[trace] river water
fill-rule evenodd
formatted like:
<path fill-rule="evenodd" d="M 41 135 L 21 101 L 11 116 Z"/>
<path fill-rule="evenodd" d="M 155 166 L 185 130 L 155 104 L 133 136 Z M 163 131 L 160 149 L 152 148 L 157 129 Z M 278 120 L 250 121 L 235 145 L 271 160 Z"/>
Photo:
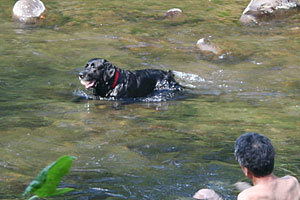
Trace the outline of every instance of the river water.
<path fill-rule="evenodd" d="M 235 199 L 238 193 L 232 185 L 238 181 L 247 181 L 233 155 L 234 140 L 243 132 L 259 132 L 269 137 L 275 146 L 277 155 L 275 173 L 280 176 L 287 174 L 299 176 L 300 108 L 300 50 L 300 14 L 296 13 L 286 18 L 271 20 L 259 26 L 241 26 L 238 20 L 248 0 L 166 1 L 68 0 L 46 0 L 45 4 L 48 10 L 46 19 L 42 24 L 23 26 L 11 20 L 11 11 L 15 1 L 5 1 L 0 4 L 0 146 L 0 199 L 20 199 L 25 188 L 39 171 L 62 155 L 77 156 L 70 172 L 62 181 L 61 186 L 75 187 L 76 191 L 55 199 L 128 199 L 147 200 L 192 199 L 193 194 L 200 188 L 213 188 L 225 199 Z M 188 87 L 182 97 L 167 101 L 148 101 L 132 103 L 79 99 L 78 95 L 86 92 L 76 76 L 88 60 L 94 57 L 105 58 L 120 68 L 130 70 L 153 68 L 175 71 L 177 80 Z M 220 47 L 223 51 L 222 55 L 213 55 L 200 52 L 195 45 L 199 38 L 206 38 Z M 164 18 L 165 11 L 176 6 L 183 10 L 183 15 L 173 19 Z"/>

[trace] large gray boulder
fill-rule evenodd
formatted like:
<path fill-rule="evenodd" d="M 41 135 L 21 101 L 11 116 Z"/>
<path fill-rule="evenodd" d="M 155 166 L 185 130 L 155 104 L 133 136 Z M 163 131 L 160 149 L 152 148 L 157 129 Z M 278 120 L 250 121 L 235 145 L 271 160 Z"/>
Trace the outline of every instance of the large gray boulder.
<path fill-rule="evenodd" d="M 277 10 L 278 11 L 282 11 L 298 7 L 299 5 L 298 0 L 251 0 L 251 1 L 247 7 L 243 12 L 242 17 L 241 15 L 240 21 L 245 24 L 254 23 L 259 23 L 261 18 L 265 16 L 272 15 L 276 15 Z"/>
<path fill-rule="evenodd" d="M 42 1 L 38 0 L 20 0 L 16 2 L 13 8 L 13 18 L 18 21 L 24 23 L 33 23 L 37 22 L 40 18 L 43 18 L 43 14 L 45 13 L 46 9 Z"/>

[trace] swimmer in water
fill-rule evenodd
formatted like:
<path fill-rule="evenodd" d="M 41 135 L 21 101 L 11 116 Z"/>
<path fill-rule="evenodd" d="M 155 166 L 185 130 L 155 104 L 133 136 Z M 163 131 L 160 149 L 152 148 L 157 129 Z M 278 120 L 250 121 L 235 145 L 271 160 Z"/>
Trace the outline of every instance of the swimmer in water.
<path fill-rule="evenodd" d="M 252 181 L 253 185 L 243 190 L 238 196 L 237 200 L 300 200 L 300 186 L 298 181 L 295 177 L 291 176 L 278 177 L 273 174 L 274 165 L 275 151 L 273 146 L 268 138 L 260 134 L 256 133 L 245 133 L 239 137 L 236 141 L 235 146 L 235 156 L 242 169 L 243 173 Z M 200 189 L 194 196 L 195 200 L 196 199 L 223 200 L 220 196 L 211 189 Z"/>

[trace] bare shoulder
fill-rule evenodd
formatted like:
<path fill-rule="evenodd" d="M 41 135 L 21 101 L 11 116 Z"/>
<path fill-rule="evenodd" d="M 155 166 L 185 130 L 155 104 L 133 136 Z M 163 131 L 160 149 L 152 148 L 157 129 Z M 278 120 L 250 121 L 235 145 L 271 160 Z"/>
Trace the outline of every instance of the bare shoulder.
<path fill-rule="evenodd" d="M 299 183 L 296 177 L 288 175 L 280 178 L 278 179 L 286 183 L 294 185 L 299 185 Z"/>
<path fill-rule="evenodd" d="M 291 181 L 298 182 L 297 178 L 293 176 L 287 175 L 286 176 L 279 178 L 282 180 L 290 180 Z"/>
<path fill-rule="evenodd" d="M 237 199 L 240 200 L 255 200 L 264 199 L 267 194 L 268 196 L 268 192 L 264 186 L 259 185 L 255 185 L 255 186 L 250 187 L 246 189 L 240 193 L 239 194 Z"/>
<path fill-rule="evenodd" d="M 277 178 L 271 182 L 263 184 L 259 184 L 251 187 L 241 192 L 238 196 L 238 200 L 250 200 L 271 199 L 275 199 L 296 200 L 300 200 L 300 185 L 296 177 L 290 176 L 283 176 L 285 177 Z"/>
<path fill-rule="evenodd" d="M 237 200 L 249 200 L 248 196 L 245 192 L 244 190 L 243 192 L 242 192 L 238 195 Z"/>
<path fill-rule="evenodd" d="M 285 191 L 285 193 L 280 192 L 278 195 L 283 195 L 283 193 L 286 197 L 286 199 L 300 200 L 300 185 L 296 177 L 290 176 L 285 176 L 278 179 L 279 181 L 278 188 Z"/>
<path fill-rule="evenodd" d="M 239 194 L 237 198 L 239 200 L 250 200 L 252 199 L 252 195 L 256 193 L 254 188 L 254 191 L 253 188 L 255 187 L 251 187 L 249 188 L 244 190 L 240 193 Z"/>

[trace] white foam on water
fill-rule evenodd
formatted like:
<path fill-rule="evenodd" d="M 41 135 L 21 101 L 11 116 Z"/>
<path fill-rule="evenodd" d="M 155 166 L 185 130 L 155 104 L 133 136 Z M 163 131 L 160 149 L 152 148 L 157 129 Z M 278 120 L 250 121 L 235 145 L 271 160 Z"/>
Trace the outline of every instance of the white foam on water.
<path fill-rule="evenodd" d="M 205 79 L 196 74 L 188 73 L 177 71 L 172 71 L 175 76 L 175 79 L 183 86 L 187 88 L 192 88 L 190 89 L 201 87 L 206 81 Z"/>
<path fill-rule="evenodd" d="M 199 83 L 201 82 L 205 82 L 205 79 L 201 77 L 200 76 L 195 74 L 182 72 L 176 71 L 172 71 L 176 77 L 181 78 L 179 79 L 185 80 L 189 82 L 195 82 Z"/>

